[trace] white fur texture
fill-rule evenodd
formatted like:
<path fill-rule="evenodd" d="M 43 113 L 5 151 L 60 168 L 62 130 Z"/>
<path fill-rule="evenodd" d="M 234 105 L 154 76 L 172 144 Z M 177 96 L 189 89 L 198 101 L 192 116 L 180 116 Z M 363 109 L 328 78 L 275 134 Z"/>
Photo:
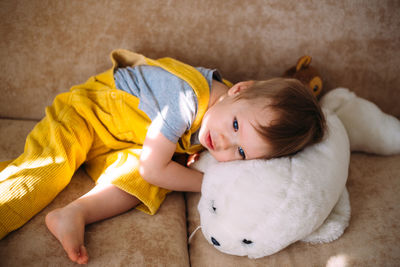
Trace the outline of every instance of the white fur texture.
<path fill-rule="evenodd" d="M 327 120 L 328 132 L 321 143 L 308 147 L 294 156 L 268 160 L 257 160 L 217 163 L 208 152 L 203 153 L 194 167 L 205 172 L 202 188 L 202 194 L 198 206 L 203 234 L 210 244 L 214 244 L 215 248 L 225 253 L 258 258 L 272 254 L 299 240 L 315 243 L 329 242 L 340 237 L 347 226 L 350 218 L 350 206 L 348 193 L 345 187 L 347 178 L 350 153 L 350 145 L 344 124 L 350 134 L 350 140 L 353 149 L 382 154 L 391 154 L 400 152 L 399 132 L 400 122 L 395 118 L 383 113 L 373 104 L 356 96 L 346 89 L 341 88 L 332 91 L 326 95 L 322 101 Z"/>
<path fill-rule="evenodd" d="M 386 155 L 391 155 L 400 153 L 400 123 L 398 119 L 393 116 L 384 113 L 373 103 L 357 96 L 352 92 L 345 88 L 337 88 L 326 95 L 321 100 L 321 105 L 337 114 L 346 128 L 349 138 L 351 146 L 351 151 L 360 151 L 377 154 Z"/>
<path fill-rule="evenodd" d="M 256 258 L 272 254 L 298 240 L 303 239 L 320 227 L 332 210 L 342 193 L 346 182 L 349 162 L 349 145 L 345 129 L 335 114 L 328 114 L 327 118 L 329 131 L 322 143 L 308 148 L 294 156 L 269 160 L 257 160 L 207 164 L 202 189 L 202 195 L 198 207 L 201 219 L 202 231 L 206 238 L 211 243 L 212 237 L 221 245 L 215 247 L 225 253 L 239 255 L 247 255 L 252 258 Z M 245 244 L 243 240 L 251 240 L 252 244 Z"/>

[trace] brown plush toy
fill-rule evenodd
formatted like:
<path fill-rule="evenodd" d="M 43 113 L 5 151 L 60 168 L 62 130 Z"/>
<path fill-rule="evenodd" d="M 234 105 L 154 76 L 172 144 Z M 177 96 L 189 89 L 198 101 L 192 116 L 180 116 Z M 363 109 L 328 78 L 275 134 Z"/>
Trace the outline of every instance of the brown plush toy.
<path fill-rule="evenodd" d="M 311 56 L 301 56 L 296 65 L 287 70 L 283 75 L 283 77 L 295 78 L 307 85 L 316 97 L 319 95 L 322 90 L 323 85 L 322 80 L 316 68 L 310 66 L 311 60 Z"/>

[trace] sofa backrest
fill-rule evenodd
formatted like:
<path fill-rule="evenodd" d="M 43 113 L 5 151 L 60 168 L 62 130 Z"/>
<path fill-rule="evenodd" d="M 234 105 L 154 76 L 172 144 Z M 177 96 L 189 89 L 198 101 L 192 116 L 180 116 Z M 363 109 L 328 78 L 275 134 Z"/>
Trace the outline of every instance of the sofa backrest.
<path fill-rule="evenodd" d="M 127 48 L 154 58 L 170 56 L 193 65 L 218 68 L 225 77 L 233 82 L 249 79 L 264 79 L 280 75 L 289 67 L 295 64 L 300 56 L 307 54 L 313 57 L 312 64 L 319 69 L 325 83 L 325 91 L 341 86 L 349 88 L 357 94 L 374 102 L 386 112 L 400 117 L 400 106 L 398 102 L 400 94 L 400 2 L 387 0 L 323 1 L 318 0 L 302 1 L 255 0 L 243 1 L 236 0 L 216 1 L 212 0 L 198 1 L 177 0 L 173 1 L 61 0 L 1 0 L 0 5 L 0 63 L 2 67 L 0 73 L 0 117 L 39 119 L 44 115 L 44 107 L 51 103 L 56 94 L 66 91 L 73 85 L 83 82 L 90 76 L 110 68 L 109 53 L 116 48 Z"/>

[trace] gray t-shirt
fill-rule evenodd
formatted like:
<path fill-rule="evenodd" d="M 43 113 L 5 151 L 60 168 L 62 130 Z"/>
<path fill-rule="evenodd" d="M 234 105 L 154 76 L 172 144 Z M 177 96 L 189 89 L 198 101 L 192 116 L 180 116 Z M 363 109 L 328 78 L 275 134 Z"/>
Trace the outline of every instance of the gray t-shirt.
<path fill-rule="evenodd" d="M 145 112 L 152 121 L 152 126 L 156 123 L 160 129 L 160 132 L 173 143 L 177 143 L 179 139 L 191 126 L 196 116 L 198 107 L 197 97 L 195 93 L 188 83 L 167 71 L 157 66 L 141 65 L 134 67 L 119 68 L 115 71 L 114 76 L 116 87 L 139 98 L 139 109 Z M 207 79 L 210 91 L 213 77 L 221 82 L 221 78 L 217 71 L 200 67 L 195 68 Z M 199 144 L 197 134 L 192 134 L 192 144 Z"/>

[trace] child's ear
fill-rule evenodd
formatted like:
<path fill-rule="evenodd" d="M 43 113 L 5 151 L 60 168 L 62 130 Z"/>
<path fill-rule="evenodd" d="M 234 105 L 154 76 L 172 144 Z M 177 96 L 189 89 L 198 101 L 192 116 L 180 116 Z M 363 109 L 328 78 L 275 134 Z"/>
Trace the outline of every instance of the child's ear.
<path fill-rule="evenodd" d="M 245 82 L 240 82 L 234 85 L 228 90 L 228 94 L 229 96 L 233 96 L 238 94 L 242 92 L 242 91 L 247 89 L 255 82 L 253 81 L 243 81 Z"/>

